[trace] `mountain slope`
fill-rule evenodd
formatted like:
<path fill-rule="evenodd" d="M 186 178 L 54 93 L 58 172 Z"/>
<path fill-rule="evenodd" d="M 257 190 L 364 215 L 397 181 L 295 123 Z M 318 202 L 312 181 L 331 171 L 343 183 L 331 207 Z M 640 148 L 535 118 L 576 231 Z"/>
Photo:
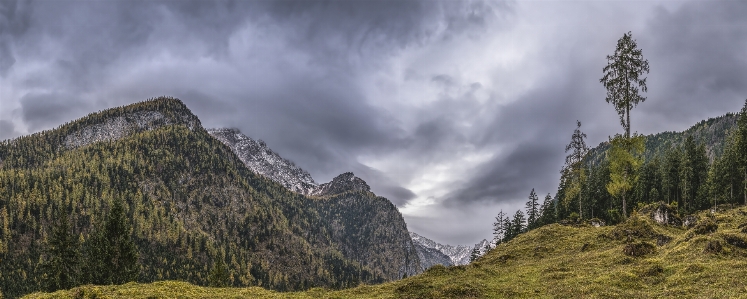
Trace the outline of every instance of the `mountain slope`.
<path fill-rule="evenodd" d="M 414 243 L 419 258 L 421 262 L 422 267 L 427 270 L 429 268 L 435 265 L 452 266 L 453 263 L 450 257 L 444 254 L 440 251 L 433 248 L 429 248 L 417 243 Z"/>
<path fill-rule="evenodd" d="M 726 142 L 729 135 L 736 127 L 737 120 L 740 115 L 732 113 L 727 113 L 725 115 L 701 121 L 682 132 L 674 132 L 668 131 L 645 136 L 645 148 L 644 157 L 646 161 L 650 161 L 655 157 L 662 157 L 666 151 L 683 145 L 688 136 L 693 136 L 695 143 L 703 143 L 706 147 L 707 156 L 712 160 L 723 153 Z M 587 158 L 590 164 L 597 165 L 605 158 L 605 154 L 611 145 L 605 141 L 589 151 Z"/>
<path fill-rule="evenodd" d="M 229 147 L 249 169 L 270 179 L 281 184 L 288 189 L 295 192 L 307 195 L 311 193 L 317 186 L 310 174 L 304 170 L 298 167 L 290 161 L 283 158 L 273 151 L 261 140 L 256 141 L 245 135 L 236 129 L 207 129 L 208 133 Z"/>
<path fill-rule="evenodd" d="M 45 240 L 57 209 L 66 209 L 70 216 L 74 235 L 85 241 L 95 225 L 101 221 L 115 198 L 124 199 L 126 211 L 133 229 L 132 236 L 140 251 L 140 282 L 176 279 L 204 285 L 215 260 L 222 259 L 229 269 L 229 285 L 255 285 L 280 290 L 295 290 L 318 286 L 337 288 L 356 285 L 360 282 L 376 283 L 402 277 L 400 271 L 407 273 L 405 248 L 396 253 L 381 249 L 380 254 L 400 258 L 401 263 L 381 264 L 388 260 L 374 260 L 363 265 L 343 254 L 344 243 L 338 241 L 335 219 L 340 214 L 331 215 L 325 204 L 290 191 L 281 185 L 252 171 L 227 147 L 202 128 L 198 120 L 181 101 L 171 98 L 159 98 L 127 106 L 101 111 L 55 129 L 0 142 L 0 289 L 5 296 L 12 297 L 39 289 L 43 281 L 39 265 L 44 259 Z M 383 235 L 402 229 L 404 221 L 395 225 L 379 222 L 375 228 Z M 403 248 L 402 243 L 373 238 L 388 248 Z"/>
<path fill-rule="evenodd" d="M 594 227 L 589 225 L 569 226 L 551 224 L 520 235 L 514 239 L 500 245 L 471 265 L 447 267 L 435 266 L 423 274 L 398 281 L 374 286 L 364 286 L 338 291 L 318 289 L 297 293 L 262 292 L 256 289 L 207 289 L 176 282 L 168 282 L 146 285 L 127 285 L 116 287 L 88 287 L 55 295 L 71 295 L 75 292 L 96 292 L 114 298 L 124 298 L 134 296 L 174 296 L 178 294 L 187 298 L 218 296 L 226 297 L 247 294 L 257 298 L 550 298 L 604 297 L 609 298 L 743 298 L 747 282 L 740 278 L 747 275 L 747 237 L 741 228 L 747 221 L 747 207 L 720 210 L 714 214 L 704 212 L 697 214 L 697 224 L 691 228 L 658 224 L 647 215 L 634 214 L 627 221 L 616 226 Z M 48 294 L 37 294 L 28 298 L 49 298 Z"/>
<path fill-rule="evenodd" d="M 370 192 L 370 188 L 367 183 L 350 172 L 344 173 L 336 177 L 330 182 L 318 186 L 307 172 L 281 157 L 260 141 L 255 141 L 235 129 L 210 129 L 209 133 L 228 146 L 252 171 L 276 182 L 295 192 L 313 196 L 312 206 L 316 209 L 330 229 L 330 238 L 344 256 L 372 269 L 380 277 L 390 280 L 398 279 L 404 276 L 411 276 L 422 271 L 419 257 L 409 237 L 403 217 L 391 202 Z"/>

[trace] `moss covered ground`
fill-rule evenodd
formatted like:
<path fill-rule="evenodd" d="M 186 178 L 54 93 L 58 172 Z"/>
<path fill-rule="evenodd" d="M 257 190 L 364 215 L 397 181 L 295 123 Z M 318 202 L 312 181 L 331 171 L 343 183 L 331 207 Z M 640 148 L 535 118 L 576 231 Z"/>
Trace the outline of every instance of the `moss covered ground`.
<path fill-rule="evenodd" d="M 50 294 L 34 293 L 25 298 L 303 298 L 623 298 L 747 298 L 747 216 L 747 207 L 721 210 L 715 214 L 705 211 L 698 214 L 700 225 L 689 228 L 660 225 L 645 216 L 634 214 L 625 222 L 615 226 L 595 227 L 586 224 L 572 225 L 551 224 L 521 235 L 509 242 L 501 245 L 470 265 L 450 267 L 435 266 L 420 275 L 389 283 L 377 285 L 362 285 L 355 288 L 337 291 L 316 288 L 303 292 L 280 293 L 259 288 L 209 288 L 171 281 L 142 284 L 133 283 L 117 286 L 86 286 Z M 712 222 L 717 226 L 715 231 L 702 228 Z"/>

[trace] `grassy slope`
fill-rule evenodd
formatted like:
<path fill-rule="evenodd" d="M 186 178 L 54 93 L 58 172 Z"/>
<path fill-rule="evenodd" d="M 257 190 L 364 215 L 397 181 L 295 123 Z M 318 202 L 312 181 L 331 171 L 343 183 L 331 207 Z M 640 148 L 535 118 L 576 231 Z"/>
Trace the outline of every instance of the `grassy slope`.
<path fill-rule="evenodd" d="M 718 212 L 714 217 L 719 229 L 713 233 L 697 234 L 695 230 L 657 225 L 646 217 L 634 216 L 627 222 L 618 226 L 597 228 L 586 225 L 575 227 L 556 224 L 546 226 L 520 236 L 508 243 L 500 246 L 472 265 L 445 268 L 437 266 L 423 274 L 395 282 L 372 286 L 368 285 L 340 291 L 313 289 L 307 292 L 279 293 L 256 288 L 203 288 L 179 282 L 165 282 L 98 287 L 90 286 L 49 294 L 31 294 L 28 298 L 71 297 L 83 291 L 115 298 L 145 297 L 158 298 L 180 297 L 191 298 L 216 297 L 277 298 L 491 298 L 514 297 L 552 298 L 615 297 L 650 298 L 658 297 L 701 298 L 723 297 L 730 298 L 747 296 L 747 281 L 743 279 L 747 273 L 747 250 L 726 243 L 725 236 L 736 236 L 744 240 L 747 236 L 740 232 L 739 225 L 747 222 L 747 207 Z M 661 236 L 671 237 L 671 241 L 655 248 L 655 252 L 639 257 L 631 257 L 624 254 L 623 249 L 628 242 L 648 242 L 654 245 Z M 651 237 L 615 238 L 615 232 L 640 231 Z M 719 253 L 705 253 L 706 244 L 718 240 L 724 249 Z M 700 219 L 709 217 L 707 212 L 701 212 Z"/>

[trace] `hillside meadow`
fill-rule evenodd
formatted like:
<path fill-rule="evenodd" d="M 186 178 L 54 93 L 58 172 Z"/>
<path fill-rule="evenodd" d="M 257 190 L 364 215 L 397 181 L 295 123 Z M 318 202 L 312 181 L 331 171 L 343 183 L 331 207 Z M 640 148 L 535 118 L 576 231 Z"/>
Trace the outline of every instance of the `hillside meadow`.
<path fill-rule="evenodd" d="M 521 235 L 509 242 L 500 245 L 471 265 L 450 267 L 434 266 L 422 274 L 394 282 L 377 285 L 362 285 L 354 288 L 336 291 L 318 288 L 302 292 L 275 292 L 256 287 L 246 288 L 208 288 L 175 281 L 165 281 L 148 284 L 131 283 L 117 286 L 85 286 L 53 293 L 34 293 L 23 298 L 290 298 L 581 298 L 601 298 L 618 297 L 641 298 L 738 298 L 747 296 L 747 282 L 743 278 L 747 273 L 747 207 L 730 208 L 726 207 L 715 213 L 704 211 L 695 215 L 697 220 L 690 228 L 679 225 L 661 225 L 652 220 L 649 212 L 634 213 L 627 221 L 615 226 L 594 227 L 587 223 L 573 224 L 550 224 Z"/>

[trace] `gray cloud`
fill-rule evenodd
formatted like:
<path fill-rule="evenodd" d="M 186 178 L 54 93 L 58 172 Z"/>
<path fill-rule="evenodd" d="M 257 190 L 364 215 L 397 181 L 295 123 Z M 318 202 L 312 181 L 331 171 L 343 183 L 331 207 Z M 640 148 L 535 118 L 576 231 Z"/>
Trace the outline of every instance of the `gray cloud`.
<path fill-rule="evenodd" d="M 29 19 L 30 9 L 26 2 L 20 1 L 9 1 L 0 3 L 0 76 L 5 76 L 16 61 L 11 46 L 12 40 L 26 31 L 30 23 Z"/>
<path fill-rule="evenodd" d="M 9 121 L 5 120 L 0 120 L 0 141 L 8 139 L 17 136 L 18 133 L 15 131 L 15 127 L 13 123 Z"/>
<path fill-rule="evenodd" d="M 32 131 L 37 131 L 44 128 L 55 127 L 73 118 L 77 118 L 83 115 L 95 111 L 86 111 L 86 104 L 79 101 L 73 97 L 65 94 L 53 93 L 29 93 L 20 99 L 22 107 L 21 115 L 23 119 Z"/>
<path fill-rule="evenodd" d="M 692 2 L 673 10 L 658 9 L 647 25 L 648 30 L 639 35 L 640 43 L 651 64 L 650 84 L 655 84 L 650 93 L 650 102 L 645 103 L 651 107 L 646 112 L 652 114 L 651 117 L 662 118 L 662 122 L 673 122 L 688 126 L 708 115 L 714 116 L 727 111 L 734 111 L 747 96 L 747 86 L 744 79 L 747 77 L 747 20 L 744 16 L 747 12 L 747 3 L 739 1 L 722 1 L 717 4 L 702 2 Z"/>
<path fill-rule="evenodd" d="M 341 172 L 352 171 L 367 181 L 376 193 L 388 197 L 403 210 L 410 229 L 443 242 L 469 244 L 489 236 L 491 216 L 500 209 L 511 211 L 520 208 L 532 187 L 540 194 L 555 193 L 564 150 L 578 119 L 592 146 L 621 130 L 613 108 L 604 102 L 604 90 L 598 81 L 607 55 L 614 51 L 615 40 L 630 29 L 651 64 L 648 99 L 633 111 L 633 129 L 645 133 L 683 129 L 699 120 L 739 109 L 747 92 L 743 78 L 747 78 L 747 36 L 746 5 L 737 1 L 711 2 L 645 2 L 633 7 L 617 2 L 567 2 L 425 1 L 210 1 L 0 2 L 0 139 L 47 129 L 94 111 L 162 95 L 179 96 L 208 127 L 236 127 L 253 138 L 263 140 L 278 153 L 310 172 L 318 182 L 328 181 Z M 417 212 L 407 206 L 426 203 Z"/>

